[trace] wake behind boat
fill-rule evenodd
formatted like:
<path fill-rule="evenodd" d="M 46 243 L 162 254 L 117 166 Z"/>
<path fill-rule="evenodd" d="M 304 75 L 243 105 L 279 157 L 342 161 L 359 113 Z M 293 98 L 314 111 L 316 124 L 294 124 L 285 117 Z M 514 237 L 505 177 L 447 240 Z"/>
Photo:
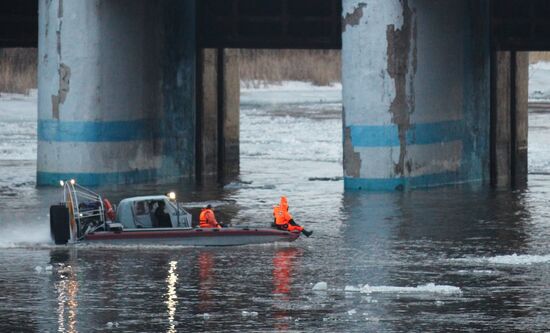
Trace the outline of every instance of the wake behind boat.
<path fill-rule="evenodd" d="M 94 243 L 121 244 L 147 244 L 203 246 L 225 246 L 268 243 L 277 242 L 291 242 L 297 239 L 301 233 L 268 228 L 237 227 L 215 228 L 193 228 L 192 215 L 182 208 L 180 204 L 175 201 L 175 194 L 131 197 L 123 200 L 115 207 L 110 202 L 91 190 L 77 184 L 74 180 L 59 182 L 63 187 L 63 202 L 50 207 L 50 230 L 55 244 L 72 244 L 89 242 Z M 154 212 L 161 206 L 169 217 L 164 222 L 159 220 Z"/>

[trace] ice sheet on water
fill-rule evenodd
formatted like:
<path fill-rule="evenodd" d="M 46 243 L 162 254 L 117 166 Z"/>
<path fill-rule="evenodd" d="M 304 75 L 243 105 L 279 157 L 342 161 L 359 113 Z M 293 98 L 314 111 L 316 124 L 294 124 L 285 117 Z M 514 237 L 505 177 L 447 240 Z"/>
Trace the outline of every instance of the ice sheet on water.
<path fill-rule="evenodd" d="M 546 62 L 540 62 L 533 64 L 529 65 L 529 100 L 539 102 L 546 100 L 550 98 L 550 63 Z"/>
<path fill-rule="evenodd" d="M 315 86 L 308 82 L 288 81 L 284 81 L 279 85 L 268 85 L 257 88 L 247 88 L 241 89 L 241 95 L 240 99 L 241 105 L 262 104 L 276 104 L 280 103 L 291 104 L 298 103 L 302 104 L 309 103 L 340 103 L 342 100 L 342 89 L 341 84 L 337 83 L 330 86 Z M 245 85 L 246 83 L 241 83 Z"/>
<path fill-rule="evenodd" d="M 503 255 L 491 257 L 467 258 L 462 258 L 457 260 L 462 261 L 477 263 L 483 263 L 503 265 L 528 265 L 542 263 L 550 263 L 550 255 L 519 255 L 514 253 L 510 255 Z"/>
<path fill-rule="evenodd" d="M 356 286 L 346 285 L 344 289 L 345 292 L 360 292 L 361 288 L 361 287 Z"/>
<path fill-rule="evenodd" d="M 498 271 L 492 270 L 480 270 L 474 269 L 472 270 L 458 270 L 456 273 L 460 275 L 493 275 L 498 274 Z"/>
<path fill-rule="evenodd" d="M 429 294 L 437 294 L 450 295 L 461 294 L 462 292 L 460 288 L 455 286 L 447 285 L 437 285 L 433 283 L 429 283 L 424 285 L 419 285 L 414 287 L 406 286 L 408 287 L 394 286 L 371 286 L 367 284 L 363 286 L 360 290 L 360 292 L 365 294 L 378 293 L 409 294 L 416 294 L 420 293 Z"/>
<path fill-rule="evenodd" d="M 247 81 L 241 81 L 241 92 L 256 91 L 274 91 L 281 90 L 285 91 L 294 90 L 307 90 L 320 91 L 335 90 L 337 91 L 342 89 L 341 83 L 334 82 L 330 85 L 326 86 L 316 86 L 309 82 L 297 81 L 283 81 L 279 84 L 270 83 L 266 84 L 262 83 L 258 84 L 253 84 Z"/>

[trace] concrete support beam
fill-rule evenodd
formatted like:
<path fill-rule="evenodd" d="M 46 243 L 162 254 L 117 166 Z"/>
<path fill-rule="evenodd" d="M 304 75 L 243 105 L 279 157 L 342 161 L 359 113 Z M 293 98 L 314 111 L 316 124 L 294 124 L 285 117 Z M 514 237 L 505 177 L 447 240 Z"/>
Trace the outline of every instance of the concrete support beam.
<path fill-rule="evenodd" d="M 203 49 L 198 52 L 197 109 L 197 172 L 199 177 L 210 178 L 216 178 L 218 171 L 218 105 L 217 80 L 218 82 L 217 57 L 218 54 L 216 49 Z"/>
<path fill-rule="evenodd" d="M 198 71 L 200 75 L 198 87 L 197 134 L 197 149 L 198 153 L 197 168 L 198 179 L 207 180 L 215 179 L 222 182 L 226 181 L 239 174 L 239 101 L 240 95 L 238 57 L 237 50 L 227 49 L 202 49 L 199 53 Z"/>
<path fill-rule="evenodd" d="M 515 135 L 513 151 L 514 151 L 514 171 L 513 176 L 515 187 L 521 187 L 527 185 L 528 167 L 528 91 L 529 69 L 529 57 L 528 52 L 516 52 L 515 81 L 515 115 L 514 119 L 515 125 Z"/>
<path fill-rule="evenodd" d="M 95 185 L 163 180 L 194 176 L 195 104 L 195 46 L 194 1 L 169 0 L 158 2 L 144 0 L 87 1 L 39 0 L 38 140 L 37 185 L 56 184 L 59 179 L 75 178 L 83 185 Z"/>
<path fill-rule="evenodd" d="M 222 124 L 223 128 L 223 168 L 222 173 L 224 182 L 237 176 L 239 172 L 240 151 L 239 147 L 240 143 L 240 86 L 238 50 L 234 49 L 224 49 L 223 54 L 224 55 L 223 62 L 223 102 L 222 110 L 223 120 Z"/>
<path fill-rule="evenodd" d="M 344 111 L 344 181 L 346 189 L 383 190 L 394 190 L 471 182 L 489 181 L 490 140 L 490 81 L 489 2 L 473 0 L 460 1 L 450 0 L 435 1 L 425 0 L 344 0 L 342 20 L 343 101 Z"/>
<path fill-rule="evenodd" d="M 528 52 L 495 51 L 493 55 L 492 96 L 492 114 L 491 121 L 492 125 L 491 174 L 493 187 L 520 187 L 526 184 L 527 178 L 527 149 L 528 119 L 528 56 Z"/>

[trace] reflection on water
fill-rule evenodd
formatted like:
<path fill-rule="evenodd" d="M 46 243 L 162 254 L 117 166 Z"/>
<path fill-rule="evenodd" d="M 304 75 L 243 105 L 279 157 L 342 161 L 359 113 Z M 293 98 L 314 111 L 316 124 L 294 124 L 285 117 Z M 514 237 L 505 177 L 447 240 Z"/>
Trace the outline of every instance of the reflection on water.
<path fill-rule="evenodd" d="M 76 333 L 77 331 L 76 326 L 77 322 L 78 300 L 77 302 L 78 284 L 76 274 L 71 266 L 67 265 L 68 266 L 58 266 L 56 270 L 56 276 L 59 280 L 53 284 L 58 294 L 57 301 L 58 299 L 58 325 L 59 323 L 58 332 Z"/>
<path fill-rule="evenodd" d="M 241 131 L 241 178 L 226 187 L 186 184 L 151 184 L 97 189 L 114 201 L 129 195 L 159 193 L 176 190 L 183 201 L 190 202 L 195 219 L 201 206 L 213 202 L 220 220 L 237 224 L 264 226 L 271 223 L 273 206 L 283 194 L 289 197 L 292 213 L 297 222 L 316 231 L 313 237 L 282 245 L 205 248 L 153 246 L 107 246 L 55 247 L 49 241 L 47 207 L 60 199 L 59 189 L 37 189 L 33 188 L 34 162 L 3 161 L 0 189 L 0 332 L 88 332 L 92 331 L 161 332 L 201 331 L 222 332 L 260 331 L 379 332 L 515 331 L 545 332 L 550 324 L 550 241 L 550 208 L 548 201 L 550 190 L 550 153 L 546 152 L 549 135 L 541 124 L 550 123 L 550 115 L 538 114 L 533 122 L 537 127 L 529 143 L 537 155 L 530 155 L 530 167 L 536 174 L 530 175 L 528 188 L 518 192 L 488 190 L 478 186 L 459 186 L 400 193 L 343 192 L 341 157 L 341 133 L 340 104 L 307 102 L 283 105 L 254 101 L 255 96 L 247 96 L 242 107 Z M 328 290 L 313 291 L 311 286 L 320 281 L 328 282 Z"/>
<path fill-rule="evenodd" d="M 167 331 L 168 333 L 172 333 L 176 332 L 174 317 L 178 303 L 177 298 L 176 288 L 178 280 L 178 274 L 176 273 L 177 267 L 177 261 L 171 261 L 169 264 L 170 267 L 168 272 L 168 276 L 166 280 L 168 286 L 166 296 L 166 303 L 168 311 L 169 328 Z"/>
<path fill-rule="evenodd" d="M 289 321 L 292 317 L 290 298 L 291 287 L 293 282 L 293 267 L 296 263 L 297 257 L 301 256 L 301 249 L 292 247 L 276 250 L 273 260 L 273 283 L 274 287 L 273 291 L 276 304 L 273 315 L 275 321 L 274 326 L 277 331 L 287 331 L 289 328 Z"/>
<path fill-rule="evenodd" d="M 198 273 L 199 285 L 199 301 L 198 308 L 199 312 L 208 315 L 208 312 L 211 311 L 211 289 L 215 283 L 215 278 L 213 274 L 214 258 L 212 253 L 204 251 L 199 253 L 198 257 L 199 275 Z"/>

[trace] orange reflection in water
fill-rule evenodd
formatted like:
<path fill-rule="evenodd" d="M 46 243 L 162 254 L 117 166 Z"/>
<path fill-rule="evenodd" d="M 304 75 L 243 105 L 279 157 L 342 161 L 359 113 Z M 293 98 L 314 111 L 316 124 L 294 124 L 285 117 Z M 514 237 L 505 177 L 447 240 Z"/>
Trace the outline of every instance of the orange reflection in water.
<path fill-rule="evenodd" d="M 291 314 L 290 310 L 284 306 L 290 301 L 290 296 L 292 281 L 292 276 L 296 258 L 301 255 L 301 249 L 297 248 L 283 248 L 277 250 L 273 259 L 273 270 L 272 272 L 275 298 L 282 303 L 274 313 L 275 320 L 275 328 L 278 330 L 288 330 L 288 319 Z"/>
<path fill-rule="evenodd" d="M 203 312 L 207 312 L 209 305 L 211 297 L 211 291 L 210 289 L 214 280 L 213 274 L 212 274 L 214 263 L 214 257 L 212 253 L 208 252 L 201 252 L 198 257 L 199 279 L 199 302 L 198 307 L 199 311 Z"/>

